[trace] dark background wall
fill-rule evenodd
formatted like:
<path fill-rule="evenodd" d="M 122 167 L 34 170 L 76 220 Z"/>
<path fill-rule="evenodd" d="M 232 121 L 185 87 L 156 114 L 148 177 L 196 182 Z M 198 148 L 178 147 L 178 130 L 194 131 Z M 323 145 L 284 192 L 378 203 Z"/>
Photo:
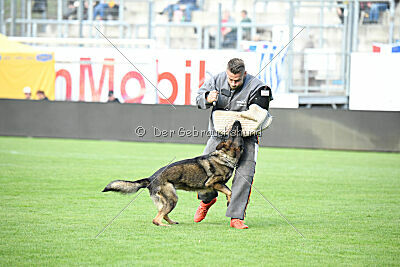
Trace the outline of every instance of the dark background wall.
<path fill-rule="evenodd" d="M 193 106 L 175 106 L 176 110 L 171 105 L 150 105 L 106 103 L 54 102 L 50 102 L 0 99 L 0 135 L 7 136 L 21 136 L 44 137 L 97 139 L 115 140 L 159 142 L 193 143 L 205 144 L 207 137 L 206 131 L 210 110 L 200 110 Z M 343 110 L 317 109 L 271 109 L 270 112 L 275 118 L 270 128 L 264 132 L 260 142 L 261 146 L 308 148 L 343 149 L 348 150 L 400 151 L 400 112 L 347 111 Z M 146 130 L 145 136 L 139 137 L 135 130 L 140 126 Z M 183 134 L 184 130 L 195 135 L 196 129 L 199 136 L 194 137 Z M 162 130 L 166 136 L 160 136 Z"/>

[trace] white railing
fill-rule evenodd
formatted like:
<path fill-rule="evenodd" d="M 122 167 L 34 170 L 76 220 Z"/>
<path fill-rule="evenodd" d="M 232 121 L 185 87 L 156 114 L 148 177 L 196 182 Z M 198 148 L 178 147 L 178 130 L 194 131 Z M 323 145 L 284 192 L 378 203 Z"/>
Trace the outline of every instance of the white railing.
<path fill-rule="evenodd" d="M 62 45 L 69 46 L 99 46 L 110 45 L 110 42 L 116 46 L 133 47 L 155 48 L 155 40 L 151 39 L 109 39 L 107 40 L 103 38 L 64 38 L 42 37 L 9 37 L 10 40 L 12 40 L 24 43 L 45 46 L 58 46 Z"/>

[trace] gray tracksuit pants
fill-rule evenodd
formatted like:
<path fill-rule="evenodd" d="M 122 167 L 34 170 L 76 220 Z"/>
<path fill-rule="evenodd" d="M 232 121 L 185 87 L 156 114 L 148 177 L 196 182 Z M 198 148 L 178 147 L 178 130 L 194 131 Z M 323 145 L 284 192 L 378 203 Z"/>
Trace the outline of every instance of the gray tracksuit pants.
<path fill-rule="evenodd" d="M 258 145 L 256 136 L 244 137 L 244 152 L 241 157 L 232 182 L 232 195 L 230 204 L 227 209 L 226 216 L 232 218 L 244 219 L 246 209 L 249 199 L 254 176 L 258 150 Z M 215 151 L 216 146 L 223 140 L 217 137 L 211 137 L 208 141 L 203 153 L 204 155 Z M 210 202 L 214 198 L 218 196 L 218 192 L 214 190 L 206 193 L 198 193 L 198 198 L 206 203 Z"/>

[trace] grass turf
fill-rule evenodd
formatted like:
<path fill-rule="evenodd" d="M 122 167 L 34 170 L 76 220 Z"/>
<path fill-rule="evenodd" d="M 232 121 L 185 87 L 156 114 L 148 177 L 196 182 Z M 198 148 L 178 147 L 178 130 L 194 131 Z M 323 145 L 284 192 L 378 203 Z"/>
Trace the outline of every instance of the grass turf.
<path fill-rule="evenodd" d="M 203 145 L 141 143 L 98 141 L 1 137 L 0 142 L 0 219 L 0 265 L 168 265 L 307 265 L 397 265 L 400 261 L 400 155 L 388 153 L 356 152 L 292 149 L 260 148 L 254 186 L 282 211 L 287 217 L 307 238 L 302 239 L 265 201 L 257 192 L 253 191 L 247 212 L 246 223 L 251 227 L 247 230 L 237 230 L 229 227 L 229 219 L 225 217 L 226 204 L 225 197 L 220 197 L 203 222 L 197 224 L 193 222 L 193 216 L 198 204 L 195 192 L 178 191 L 178 205 L 171 214 L 172 219 L 179 221 L 179 225 L 166 228 L 154 226 L 151 222 L 157 211 L 146 190 L 95 240 L 96 235 L 134 196 L 100 192 L 109 181 L 122 178 L 135 179 L 150 176 L 153 172 L 173 159 L 177 160 L 196 156 L 202 153 Z"/>

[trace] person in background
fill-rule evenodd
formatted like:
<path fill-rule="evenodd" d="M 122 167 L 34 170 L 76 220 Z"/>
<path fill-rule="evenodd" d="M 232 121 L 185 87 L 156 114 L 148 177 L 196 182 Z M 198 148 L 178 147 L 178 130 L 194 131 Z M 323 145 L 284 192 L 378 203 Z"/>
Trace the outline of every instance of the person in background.
<path fill-rule="evenodd" d="M 341 22 L 341 24 L 344 24 L 344 8 L 342 7 L 337 7 L 337 14 Z M 338 5 L 345 4 L 347 5 L 348 3 L 348 1 L 337 1 L 337 3 Z"/>
<path fill-rule="evenodd" d="M 48 100 L 48 99 L 45 94 L 44 91 L 40 90 L 39 89 L 36 93 L 37 99 L 40 100 Z"/>
<path fill-rule="evenodd" d="M 41 13 L 46 12 L 47 8 L 48 5 L 47 0 L 34 0 L 33 3 L 32 12 L 35 13 Z"/>
<path fill-rule="evenodd" d="M 305 70 L 305 65 L 306 57 L 305 51 L 306 49 L 315 48 L 315 44 L 314 37 L 312 34 L 308 33 L 308 38 L 305 39 L 307 40 L 301 50 L 302 51 L 301 64 L 300 73 L 305 76 L 303 76 L 305 79 L 306 71 L 308 72 L 307 77 L 308 75 L 308 82 L 307 80 L 308 86 L 320 86 L 320 81 L 318 80 L 316 80 L 317 72 L 316 70 Z"/>
<path fill-rule="evenodd" d="M 101 3 L 97 4 L 94 8 L 93 18 L 96 19 L 98 15 L 99 16 L 99 20 L 103 20 L 106 19 L 106 11 L 109 9 L 113 9 L 116 4 L 114 0 L 110 0 L 106 3 Z"/>
<path fill-rule="evenodd" d="M 225 27 L 221 27 L 222 39 L 222 47 L 225 48 L 234 48 L 236 47 L 237 37 L 237 30 L 238 29 L 227 26 L 223 26 Z M 225 10 L 223 13 L 222 18 L 222 23 L 234 23 L 235 21 L 231 16 L 229 11 Z"/>
<path fill-rule="evenodd" d="M 369 23 L 377 24 L 379 20 L 380 14 L 380 12 L 382 12 L 388 9 L 389 9 L 389 4 L 386 2 L 381 2 L 379 3 L 370 3 L 369 8 Z"/>
<path fill-rule="evenodd" d="M 245 40 L 250 40 L 251 38 L 251 28 L 249 27 L 243 27 L 243 33 L 242 38 Z M 248 14 L 246 10 L 242 10 L 241 13 L 241 18 L 242 16 L 241 23 L 251 23 L 251 19 L 248 16 Z"/>
<path fill-rule="evenodd" d="M 80 2 L 81 1 L 68 1 L 68 4 L 66 12 L 63 15 L 63 19 L 67 20 L 71 18 L 72 19 L 77 19 L 78 17 L 78 10 Z M 89 4 L 88 1 L 84 1 L 83 18 L 85 21 L 88 17 L 88 8 Z"/>
<path fill-rule="evenodd" d="M 30 100 L 31 98 L 31 88 L 28 86 L 23 88 L 23 94 L 24 92 L 25 99 Z"/>
<path fill-rule="evenodd" d="M 187 22 L 191 22 L 192 18 L 192 12 L 199 9 L 197 5 L 196 0 L 179 0 L 178 2 L 174 4 L 170 4 L 161 12 L 158 13 L 162 16 L 165 13 L 169 14 L 168 15 L 168 20 L 170 23 L 173 19 L 174 12 L 178 10 L 182 10 L 184 13 L 184 21 Z"/>
<path fill-rule="evenodd" d="M 120 103 L 119 99 L 117 98 L 115 98 L 114 93 L 113 91 L 109 91 L 108 96 L 108 102 L 113 102 Z"/>
<path fill-rule="evenodd" d="M 359 19 L 360 19 L 362 14 L 365 14 L 365 17 L 369 17 L 369 12 L 371 3 L 369 2 L 360 2 L 359 5 Z M 341 24 L 344 24 L 344 10 L 346 10 L 342 7 L 337 7 L 337 14 L 341 22 Z M 347 6 L 348 8 L 349 2 L 350 1 L 337 1 L 337 4 L 340 5 L 342 4 Z M 365 23 L 366 21 L 362 22 Z"/>

